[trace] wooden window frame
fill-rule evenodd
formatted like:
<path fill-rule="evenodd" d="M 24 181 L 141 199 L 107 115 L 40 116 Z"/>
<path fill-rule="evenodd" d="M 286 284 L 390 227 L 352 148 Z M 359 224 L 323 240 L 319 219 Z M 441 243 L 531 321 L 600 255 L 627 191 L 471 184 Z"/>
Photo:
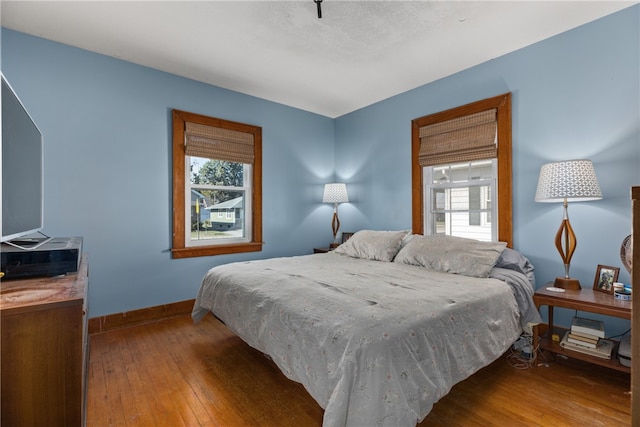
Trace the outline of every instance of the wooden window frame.
<path fill-rule="evenodd" d="M 466 116 L 495 108 L 497 112 L 497 187 L 498 241 L 507 242 L 507 247 L 513 247 L 512 222 L 512 147 L 511 116 L 511 94 L 508 93 L 486 99 L 412 120 L 412 151 L 411 155 L 412 171 L 412 233 L 417 234 L 424 234 L 424 207 L 423 170 L 419 163 L 420 143 L 420 128 L 442 122 Z"/>
<path fill-rule="evenodd" d="M 172 235 L 172 258 L 182 258 L 262 251 L 262 129 L 257 126 L 234 122 L 173 109 L 172 119 L 173 133 L 173 152 L 172 156 L 173 166 L 173 199 L 172 214 L 173 218 Z M 243 243 L 221 244 L 202 246 L 186 246 L 185 238 L 186 234 L 185 226 L 186 222 L 185 213 L 186 194 L 185 189 L 185 122 L 195 123 L 253 134 L 254 138 L 254 159 L 252 167 L 252 217 L 246 220 L 251 222 L 252 234 L 248 242 Z"/>

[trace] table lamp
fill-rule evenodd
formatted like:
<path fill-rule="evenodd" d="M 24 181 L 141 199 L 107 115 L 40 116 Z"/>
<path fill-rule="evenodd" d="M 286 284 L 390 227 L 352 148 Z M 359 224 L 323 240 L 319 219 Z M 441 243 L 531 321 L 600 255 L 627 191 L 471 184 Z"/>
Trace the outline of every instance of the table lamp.
<path fill-rule="evenodd" d="M 329 247 L 337 247 L 339 243 L 336 236 L 340 226 L 340 222 L 338 216 L 338 204 L 348 202 L 348 198 L 346 184 L 342 183 L 328 183 L 330 184 L 325 184 L 322 202 L 325 203 L 334 203 L 334 210 L 333 217 L 331 222 L 334 240 Z"/>
<path fill-rule="evenodd" d="M 602 198 L 602 194 L 592 162 L 588 160 L 569 160 L 544 164 L 541 168 L 535 198 L 535 202 L 563 202 L 564 216 L 560 227 L 555 237 L 555 245 L 563 261 L 565 269 L 565 276 L 555 278 L 554 286 L 566 289 L 581 289 L 579 280 L 569 277 L 570 262 L 577 245 L 576 237 L 568 219 L 568 201 L 575 202 L 598 200 Z"/>

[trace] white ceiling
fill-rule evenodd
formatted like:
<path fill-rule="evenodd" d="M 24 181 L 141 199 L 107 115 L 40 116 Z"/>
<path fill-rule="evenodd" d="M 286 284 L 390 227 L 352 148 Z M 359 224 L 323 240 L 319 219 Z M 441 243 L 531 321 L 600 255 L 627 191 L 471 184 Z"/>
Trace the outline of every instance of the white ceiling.
<path fill-rule="evenodd" d="M 4 27 L 52 40 L 331 117 L 336 117 L 505 54 L 637 3 L 633 1 L 350 1 L 326 0 L 321 3 L 323 18 L 318 19 L 314 0 L 270 1 L 2 1 L 0 5 L 1 22 Z"/>

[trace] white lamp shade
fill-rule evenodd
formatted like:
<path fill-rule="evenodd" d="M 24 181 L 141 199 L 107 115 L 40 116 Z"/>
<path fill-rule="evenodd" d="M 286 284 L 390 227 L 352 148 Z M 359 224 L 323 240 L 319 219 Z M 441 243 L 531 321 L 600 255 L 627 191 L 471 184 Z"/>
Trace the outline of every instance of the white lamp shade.
<path fill-rule="evenodd" d="M 342 183 L 328 183 L 330 184 L 325 184 L 322 202 L 325 203 L 344 203 L 349 201 L 347 193 L 346 184 Z"/>
<path fill-rule="evenodd" d="M 541 168 L 539 178 L 535 199 L 536 202 L 564 202 L 564 200 L 577 202 L 582 201 L 589 201 L 602 199 L 602 194 L 592 162 L 589 160 L 570 160 L 544 164 Z"/>

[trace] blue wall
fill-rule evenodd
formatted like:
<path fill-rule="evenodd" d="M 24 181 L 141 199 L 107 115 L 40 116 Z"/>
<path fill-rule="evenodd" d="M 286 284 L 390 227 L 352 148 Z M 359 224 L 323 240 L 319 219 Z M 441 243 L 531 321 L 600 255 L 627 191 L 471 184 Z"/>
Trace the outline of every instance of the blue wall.
<path fill-rule="evenodd" d="M 640 184 L 640 6 L 636 5 L 620 12 L 488 62 L 336 119 L 336 174 L 346 179 L 357 198 L 357 204 L 344 206 L 341 211 L 343 229 L 374 228 L 402 229 L 411 227 L 411 169 L 410 160 L 411 120 L 419 117 L 507 92 L 512 92 L 513 179 L 514 246 L 528 256 L 536 267 L 537 283 L 539 287 L 565 273 L 561 259 L 554 245 L 554 237 L 562 219 L 562 204 L 534 203 L 534 197 L 541 164 L 551 161 L 585 158 L 593 160 L 604 197 L 602 201 L 569 204 L 569 215 L 579 244 L 572 261 L 571 276 L 579 279 L 584 287 L 592 288 L 597 264 L 621 267 L 620 280 L 629 284 L 630 278 L 619 259 L 620 243 L 631 231 L 630 186 Z M 626 332 L 629 322 L 607 318 L 607 334 Z M 565 324 L 574 312 L 561 313 L 557 321 Z"/>
<path fill-rule="evenodd" d="M 334 179 L 334 123 L 332 119 L 100 55 L 9 30 L 3 28 L 2 41 L 3 72 L 33 116 L 45 137 L 45 233 L 54 236 L 82 236 L 90 262 L 89 316 L 93 317 L 194 298 L 204 273 L 213 266 L 239 260 L 311 253 L 314 246 L 327 246 L 332 237 L 330 226 L 332 207 L 321 203 L 323 184 Z M 264 250 L 259 253 L 175 260 L 170 257 L 171 233 L 171 112 L 173 108 L 261 126 L 263 130 L 263 228 Z"/>
<path fill-rule="evenodd" d="M 591 287 L 597 264 L 621 266 L 618 254 L 621 240 L 630 233 L 630 186 L 640 184 L 640 75 L 639 38 L 640 6 L 634 6 L 584 26 L 354 112 L 335 120 L 4 29 L 2 35 L 2 68 L 46 136 L 46 166 L 45 233 L 57 236 L 82 235 L 91 261 L 90 317 L 193 298 L 205 271 L 212 266 L 237 260 L 309 253 L 314 246 L 325 246 L 330 239 L 331 207 L 320 204 L 323 183 L 336 179 L 347 181 L 352 202 L 340 206 L 342 230 L 353 231 L 364 228 L 403 229 L 411 228 L 410 129 L 412 119 L 506 92 L 513 94 L 514 244 L 535 263 L 539 287 L 564 271 L 552 241 L 563 214 L 561 204 L 540 204 L 533 201 L 540 166 L 548 161 L 585 157 L 593 160 L 604 195 L 603 201 L 572 204 L 569 211 L 579 242 L 572 264 L 572 275 Z M 170 110 L 175 108 L 263 126 L 264 140 L 264 251 L 260 253 L 179 260 L 170 259 L 171 216 Z M 607 320 L 608 334 L 624 332 L 629 322 Z M 629 283 L 629 276 L 622 267 L 621 280 Z M 147 215 L 154 208 L 157 216 Z"/>

